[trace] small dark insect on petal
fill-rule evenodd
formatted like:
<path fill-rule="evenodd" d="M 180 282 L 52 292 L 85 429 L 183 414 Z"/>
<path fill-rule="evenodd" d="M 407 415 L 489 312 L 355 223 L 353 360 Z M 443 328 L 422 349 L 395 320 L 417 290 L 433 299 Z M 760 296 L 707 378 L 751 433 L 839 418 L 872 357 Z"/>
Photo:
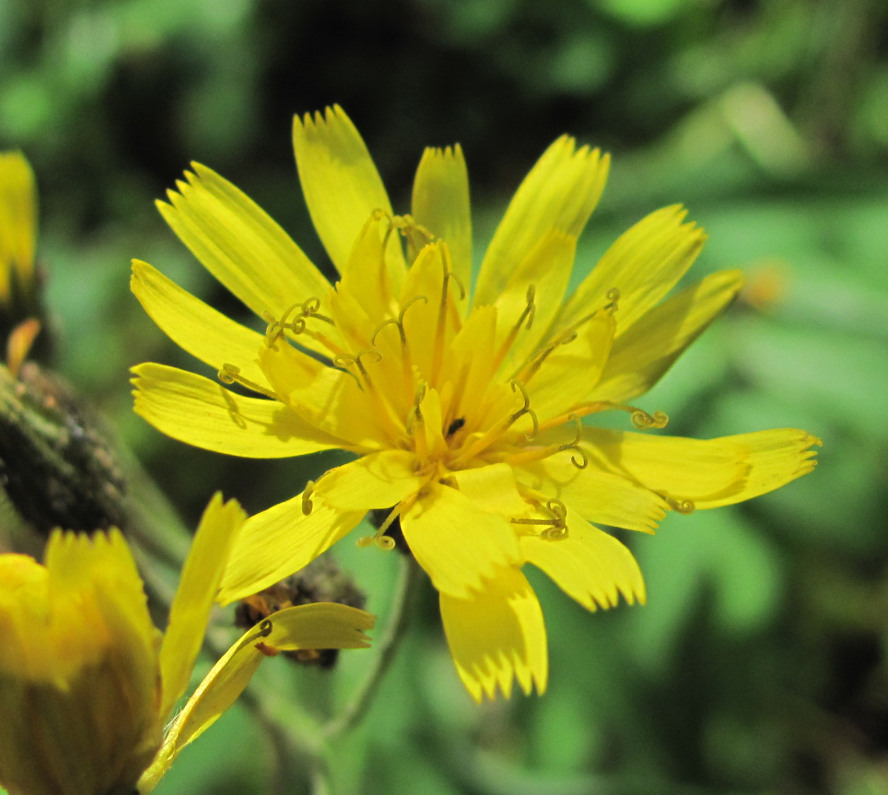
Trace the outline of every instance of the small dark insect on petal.
<path fill-rule="evenodd" d="M 447 430 L 446 436 L 449 438 L 458 431 L 464 426 L 466 421 L 464 417 L 460 417 L 452 421 Z"/>

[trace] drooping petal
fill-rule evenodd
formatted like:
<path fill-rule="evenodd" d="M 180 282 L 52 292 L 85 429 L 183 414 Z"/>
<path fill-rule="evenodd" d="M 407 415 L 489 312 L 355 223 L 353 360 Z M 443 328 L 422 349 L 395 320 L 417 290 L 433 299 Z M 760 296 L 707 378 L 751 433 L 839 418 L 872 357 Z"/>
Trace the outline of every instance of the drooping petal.
<path fill-rule="evenodd" d="M 204 377 L 176 368 L 153 363 L 146 363 L 133 368 L 135 411 L 160 431 L 180 441 L 215 452 L 251 458 L 278 458 L 296 456 L 341 446 L 341 442 L 313 426 L 283 404 L 273 400 L 243 397 Z"/>
<path fill-rule="evenodd" d="M 306 203 L 316 230 L 331 260 L 340 272 L 344 272 L 354 245 L 367 221 L 376 210 L 392 216 L 392 208 L 383 183 L 364 142 L 351 120 L 337 104 L 326 109 L 325 113 L 307 114 L 302 118 L 294 117 L 293 140 L 297 167 Z M 386 252 L 391 262 L 404 268 L 403 255 L 397 245 L 390 245 Z"/>
<path fill-rule="evenodd" d="M 567 328 L 579 319 L 607 302 L 608 292 L 615 288 L 619 291 L 618 334 L 622 334 L 669 292 L 695 260 L 705 240 L 704 232 L 692 223 L 683 223 L 687 211 L 679 205 L 660 209 L 650 214 L 619 237 L 580 285 L 565 305 L 556 320 L 557 329 Z"/>
<path fill-rule="evenodd" d="M 683 510 L 712 508 L 747 500 L 778 488 L 811 471 L 815 465 L 813 446 L 821 443 L 817 438 L 797 429 L 777 429 L 706 440 L 622 432 L 585 428 L 582 448 L 588 455 L 599 459 L 599 465 L 610 467 L 613 472 L 629 478 L 663 495 L 674 503 L 690 502 Z"/>
<path fill-rule="evenodd" d="M 475 306 L 495 303 L 517 264 L 553 229 L 578 237 L 597 203 L 603 189 L 609 165 L 609 157 L 585 146 L 577 150 L 574 138 L 562 136 L 547 149 L 519 187 L 496 231 L 482 263 L 474 299 Z"/>
<path fill-rule="evenodd" d="M 265 337 L 228 318 L 192 295 L 147 263 L 133 259 L 132 266 L 131 289 L 148 315 L 180 347 L 218 371 L 227 363 L 235 365 L 245 379 L 267 386 L 267 382 L 256 360 Z"/>
<path fill-rule="evenodd" d="M 616 339 L 613 350 L 595 390 L 595 399 L 624 402 L 646 392 L 661 378 L 679 356 L 728 306 L 742 286 L 743 276 L 740 271 L 723 271 L 711 275 L 653 309 L 640 319 L 624 334 Z M 617 317 L 619 327 L 620 315 L 618 310 Z"/>
<path fill-rule="evenodd" d="M 553 538 L 537 535 L 521 536 L 520 543 L 526 561 L 540 568 L 570 596 L 590 611 L 600 607 L 606 609 L 617 605 L 619 593 L 630 603 L 646 601 L 644 583 L 637 563 L 629 550 L 615 538 L 577 516 L 568 505 L 567 532 L 563 537 Z"/>
<path fill-rule="evenodd" d="M 373 627 L 374 617 L 364 611 L 343 605 L 328 603 L 316 603 L 282 609 L 265 621 L 245 633 L 218 661 L 197 688 L 166 733 L 163 745 L 152 764 L 139 781 L 138 792 L 147 793 L 153 789 L 172 764 L 179 752 L 212 725 L 234 702 L 246 687 L 259 665 L 265 658 L 278 652 L 306 648 L 366 648 L 369 643 L 364 631 Z"/>
<path fill-rule="evenodd" d="M 519 550 L 514 530 L 508 519 L 498 514 L 481 510 L 457 489 L 433 483 L 400 518 L 405 539 L 417 561 L 428 574 L 438 590 L 460 599 L 467 598 L 473 592 L 483 588 L 485 581 L 500 576 L 502 570 L 516 563 L 519 558 Z"/>
<path fill-rule="evenodd" d="M 483 590 L 463 600 L 441 592 L 440 605 L 445 634 L 460 678 L 476 702 L 480 702 L 484 696 L 494 700 L 498 688 L 506 698 L 511 695 L 512 683 L 516 677 L 525 695 L 529 695 L 534 685 L 539 694 L 544 694 L 547 685 L 548 663 L 546 633 L 541 609 L 536 596 L 523 574 L 517 568 L 509 567 L 499 571 L 495 580 L 488 582 Z"/>
<path fill-rule="evenodd" d="M 223 605 L 255 593 L 303 568 L 357 525 L 366 511 L 343 511 L 334 508 L 311 496 L 306 501 L 301 494 L 251 517 L 244 524 L 233 545 L 217 599 Z"/>
<path fill-rule="evenodd" d="M 281 227 L 238 188 L 207 167 L 193 163 L 194 173 L 186 172 L 187 182 L 178 181 L 178 192 L 168 191 L 169 204 L 158 202 L 158 208 L 166 221 L 202 264 L 224 285 L 260 317 L 268 313 L 278 319 L 294 304 L 324 293 L 330 287 L 327 281 Z"/>
<path fill-rule="evenodd" d="M 312 494 L 321 498 L 324 503 L 338 510 L 367 512 L 372 509 L 391 507 L 409 495 L 418 491 L 426 480 L 416 474 L 417 457 L 413 452 L 404 450 L 386 450 L 364 456 L 327 472 L 315 485 Z"/>
<path fill-rule="evenodd" d="M 204 512 L 182 570 L 178 588 L 170 608 L 168 624 L 160 649 L 160 665 L 163 695 L 159 714 L 165 719 L 173 705 L 183 694 L 188 683 L 195 660 L 201 648 L 206 628 L 233 540 L 246 518 L 246 514 L 234 500 L 224 504 L 220 493 L 213 496 Z"/>
<path fill-rule="evenodd" d="M 457 143 L 452 149 L 426 148 L 422 157 L 414 180 L 412 198 L 412 214 L 416 222 L 447 243 L 451 252 L 452 271 L 467 290 L 471 282 L 472 272 L 472 236 L 468 174 L 461 146 Z"/>

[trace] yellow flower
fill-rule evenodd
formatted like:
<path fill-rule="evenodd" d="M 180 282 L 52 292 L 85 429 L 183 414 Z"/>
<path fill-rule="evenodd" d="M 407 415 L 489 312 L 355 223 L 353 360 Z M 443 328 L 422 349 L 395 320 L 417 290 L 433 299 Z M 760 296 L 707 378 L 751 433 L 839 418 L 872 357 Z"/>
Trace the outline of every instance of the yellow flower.
<path fill-rule="evenodd" d="M 150 620 L 143 586 L 127 544 L 117 530 L 89 536 L 55 531 L 48 542 L 45 567 L 26 555 L 0 554 L 0 783 L 11 792 L 32 795 L 102 795 L 132 791 L 141 775 L 140 791 L 148 792 L 171 764 L 178 751 L 210 725 L 235 700 L 264 656 L 274 649 L 366 646 L 362 630 L 373 624 L 369 614 L 340 605 L 319 604 L 278 612 L 273 619 L 245 634 L 214 667 L 164 735 L 166 719 L 188 684 L 229 550 L 246 517 L 235 502 L 224 504 L 217 494 L 203 515 L 171 609 L 167 632 L 161 637 Z"/>
<path fill-rule="evenodd" d="M 19 152 L 0 152 L 0 305 L 8 305 L 16 298 L 29 291 L 33 280 L 37 221 L 37 204 L 35 178 L 27 159 Z"/>
<path fill-rule="evenodd" d="M 655 211 L 619 238 L 565 302 L 578 237 L 603 191 L 609 158 L 562 136 L 547 149 L 519 188 L 486 251 L 470 301 L 472 243 L 467 170 L 460 147 L 425 150 L 414 181 L 411 216 L 396 216 L 362 138 L 343 111 L 337 107 L 293 123 L 299 180 L 315 227 L 340 277 L 332 287 L 284 231 L 240 190 L 201 164 L 158 207 L 170 226 L 210 272 L 268 324 L 264 335 L 234 322 L 181 289 L 145 262 L 134 262 L 133 291 L 151 317 L 178 344 L 217 371 L 219 380 L 248 388 L 261 397 L 248 397 L 195 374 L 153 363 L 135 367 L 135 410 L 165 434 L 212 451 L 257 458 L 296 456 L 336 447 L 356 454 L 356 460 L 331 470 L 296 497 L 251 517 L 237 541 L 219 594 L 224 602 L 247 596 L 305 565 L 355 527 L 369 509 L 391 509 L 374 540 L 386 548 L 395 543 L 387 533 L 397 518 L 407 546 L 438 589 L 445 631 L 460 677 L 475 699 L 510 693 L 515 677 L 525 693 L 547 686 L 547 652 L 543 616 L 521 567 L 532 563 L 589 610 L 644 599 L 643 577 L 627 547 L 596 524 L 651 533 L 667 511 L 715 507 L 755 497 L 811 470 L 813 437 L 799 430 L 776 430 L 706 441 L 597 429 L 581 420 L 607 410 L 626 410 L 637 428 L 661 428 L 667 419 L 626 404 L 655 383 L 687 345 L 729 304 L 742 283 L 738 271 L 721 271 L 663 301 L 693 262 L 705 237 L 678 206 Z"/>

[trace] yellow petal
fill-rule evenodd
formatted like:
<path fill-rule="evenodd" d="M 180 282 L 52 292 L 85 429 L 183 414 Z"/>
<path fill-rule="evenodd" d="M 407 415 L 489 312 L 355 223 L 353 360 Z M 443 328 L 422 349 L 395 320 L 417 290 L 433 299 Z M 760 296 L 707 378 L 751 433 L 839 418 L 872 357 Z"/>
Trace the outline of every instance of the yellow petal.
<path fill-rule="evenodd" d="M 243 397 L 206 378 L 177 368 L 151 363 L 146 363 L 133 368 L 134 380 L 135 411 L 160 431 L 180 441 L 220 453 L 251 458 L 277 458 L 303 455 L 312 452 L 340 447 L 340 442 L 312 426 L 283 404 L 274 400 Z"/>
<path fill-rule="evenodd" d="M 505 341 L 511 341 L 509 353 L 504 360 L 507 369 L 512 362 L 521 363 L 537 350 L 561 305 L 574 263 L 577 238 L 558 229 L 553 229 L 543 235 L 532 249 L 520 260 L 495 303 L 498 312 L 497 347 Z M 531 315 L 526 317 L 528 306 L 532 306 Z"/>
<path fill-rule="evenodd" d="M 444 276 L 449 270 L 449 250 L 445 243 L 437 242 L 425 246 L 418 254 L 407 275 L 400 301 L 402 307 L 409 307 L 405 312 L 403 324 L 407 340 L 412 342 L 410 349 L 413 364 L 428 382 L 437 384 L 445 356 L 455 337 L 458 320 L 455 309 L 460 302 L 458 287 L 450 280 L 445 280 Z M 445 302 L 443 289 L 446 282 L 448 291 Z M 450 312 L 441 312 L 445 305 L 450 308 Z"/>
<path fill-rule="evenodd" d="M 475 305 L 494 304 L 516 265 L 553 229 L 578 237 L 597 203 L 603 189 L 609 165 L 609 157 L 585 146 L 577 150 L 575 139 L 563 135 L 549 147 L 522 182 L 496 231 L 482 263 L 474 300 Z"/>
<path fill-rule="evenodd" d="M 494 700 L 498 687 L 505 697 L 511 696 L 512 682 L 516 677 L 524 693 L 529 695 L 534 685 L 539 694 L 544 694 L 547 685 L 548 663 L 545 624 L 538 600 L 523 574 L 516 567 L 501 569 L 494 581 L 488 582 L 484 590 L 466 599 L 459 599 L 444 593 L 440 593 L 440 604 L 445 634 L 460 678 L 477 703 L 485 696 Z"/>
<path fill-rule="evenodd" d="M 391 220 L 384 216 L 375 216 L 368 220 L 355 242 L 334 297 L 349 296 L 357 300 L 363 316 L 374 319 L 370 323 L 378 324 L 381 318 L 398 315 L 397 299 L 402 288 L 405 274 L 403 268 L 396 270 L 389 268 L 385 263 L 385 247 L 392 244 L 392 237 L 397 242 L 397 231 L 387 235 L 391 228 Z"/>
<path fill-rule="evenodd" d="M 29 284 L 32 278 L 37 229 L 37 201 L 36 182 L 30 164 L 21 152 L 0 152 L 0 301 L 9 301 L 13 278 L 21 287 Z"/>
<path fill-rule="evenodd" d="M 672 500 L 692 502 L 684 509 L 706 509 L 739 502 L 778 488 L 811 471 L 815 466 L 813 446 L 821 443 L 814 437 L 797 429 L 778 429 L 706 440 L 618 432 L 586 428 L 583 449 L 600 459 L 600 465 L 610 467 L 612 471 L 634 480 Z"/>
<path fill-rule="evenodd" d="M 168 191 L 169 204 L 158 202 L 158 208 L 166 221 L 202 264 L 224 285 L 260 317 L 268 313 L 279 319 L 291 305 L 325 294 L 330 285 L 282 228 L 256 204 L 235 186 L 207 167 L 194 163 L 195 173 L 186 172 L 187 182 L 177 182 L 179 193 Z"/>
<path fill-rule="evenodd" d="M 616 339 L 612 353 L 594 393 L 596 399 L 624 402 L 644 393 L 660 379 L 678 357 L 728 306 L 742 286 L 743 276 L 740 271 L 723 271 L 711 275 L 655 308 L 633 325 L 629 331 Z M 621 316 L 618 310 L 617 317 L 619 326 Z"/>
<path fill-rule="evenodd" d="M 370 644 L 364 631 L 373 627 L 374 617 L 364 611 L 343 605 L 330 603 L 315 603 L 281 610 L 244 634 L 213 667 L 192 695 L 167 732 L 161 749 L 151 766 L 139 781 L 138 790 L 142 793 L 150 792 L 169 769 L 179 752 L 212 725 L 237 699 L 262 661 L 276 652 L 300 649 L 365 648 Z"/>
<path fill-rule="evenodd" d="M 293 140 L 297 167 L 306 203 L 316 230 L 331 260 L 340 272 L 344 272 L 354 245 L 371 215 L 378 210 L 392 216 L 392 209 L 383 183 L 361 136 L 347 115 L 337 104 L 323 113 L 307 114 L 302 118 L 294 117 Z M 403 256 L 398 246 L 388 246 L 386 255 L 394 265 L 404 268 Z"/>
<path fill-rule="evenodd" d="M 566 414 L 573 408 L 587 403 L 593 396 L 599 399 L 597 385 L 608 361 L 616 327 L 615 318 L 608 311 L 600 311 L 585 321 L 581 327 L 563 343 L 556 342 L 541 352 L 531 364 L 518 373 L 517 379 L 524 384 L 530 399 L 530 408 L 536 412 L 540 422 Z"/>
<path fill-rule="evenodd" d="M 402 450 L 386 450 L 364 456 L 329 471 L 315 485 L 311 495 L 316 495 L 327 505 L 343 511 L 368 511 L 372 509 L 391 507 L 409 495 L 418 491 L 426 480 L 416 475 L 417 459 L 413 452 Z"/>
<path fill-rule="evenodd" d="M 468 174 L 461 146 L 457 143 L 454 147 L 425 149 L 414 179 L 412 199 L 412 214 L 416 222 L 427 229 L 434 236 L 443 240 L 448 244 L 451 254 L 452 270 L 466 290 L 470 286 L 472 275 L 472 236 Z"/>
<path fill-rule="evenodd" d="M 514 466 L 515 475 L 522 484 L 568 505 L 586 521 L 650 533 L 664 517 L 667 506 L 663 499 L 652 491 L 632 480 L 602 468 L 592 456 L 585 456 L 586 467 L 581 469 L 571 461 L 584 462 L 583 453 L 570 449 L 542 460 Z M 571 440 L 565 434 L 565 443 Z"/>
<path fill-rule="evenodd" d="M 149 264 L 138 260 L 132 260 L 131 289 L 149 316 L 175 343 L 194 356 L 218 371 L 227 363 L 237 366 L 242 376 L 251 381 L 267 385 L 266 380 L 256 361 L 259 349 L 264 344 L 264 336 L 245 327 L 221 314 L 180 287 Z"/>
<path fill-rule="evenodd" d="M 53 533 L 47 546 L 46 565 L 48 572 L 49 600 L 54 610 L 60 659 L 75 667 L 100 650 L 110 647 L 117 658 L 127 661 L 120 666 L 126 671 L 134 697 L 142 699 L 145 712 L 154 694 L 157 666 L 157 657 L 154 642 L 156 632 L 149 614 L 143 584 L 126 541 L 115 528 L 107 533 L 100 532 L 90 536 L 78 533 Z M 73 620 L 65 621 L 60 615 L 67 605 L 78 611 L 85 626 L 77 626 Z"/>
<path fill-rule="evenodd" d="M 644 583 L 637 563 L 629 550 L 615 538 L 573 514 L 569 505 L 567 521 L 567 534 L 559 539 L 535 535 L 522 537 L 519 542 L 526 561 L 540 568 L 570 596 L 588 609 L 595 610 L 598 606 L 606 609 L 616 605 L 620 593 L 630 603 L 646 601 Z"/>
<path fill-rule="evenodd" d="M 170 608 L 168 624 L 161 647 L 160 660 L 163 697 L 159 714 L 165 717 L 183 693 L 188 683 L 193 665 L 202 645 L 207 625 L 233 540 L 246 518 L 246 514 L 234 500 L 224 503 L 218 492 L 211 500 L 204 512 L 183 567 L 178 588 Z"/>
<path fill-rule="evenodd" d="M 614 288 L 619 289 L 618 335 L 623 333 L 669 292 L 695 260 L 705 240 L 705 234 L 692 223 L 683 223 L 687 211 L 677 205 L 661 209 L 650 214 L 627 231 L 612 245 L 565 305 L 557 321 L 558 328 L 568 327 L 578 319 L 607 302 L 607 293 Z"/>
<path fill-rule="evenodd" d="M 318 429 L 317 434 L 325 434 L 340 440 L 336 446 L 358 452 L 366 452 L 383 446 L 378 414 L 372 401 L 372 396 L 360 388 L 355 378 L 343 370 L 327 366 L 282 341 L 272 347 L 263 346 L 259 354 L 260 365 L 280 400 L 307 423 Z"/>
<path fill-rule="evenodd" d="M 401 524 L 405 539 L 417 561 L 429 575 L 438 590 L 458 598 L 467 598 L 471 593 L 484 587 L 484 581 L 499 576 L 502 569 L 516 563 L 519 558 L 519 550 L 513 526 L 503 516 L 481 510 L 456 489 L 433 483 L 401 517 Z"/>
<path fill-rule="evenodd" d="M 451 476 L 458 486 L 460 493 L 466 497 L 478 508 L 485 511 L 499 514 L 507 518 L 522 515 L 528 508 L 528 504 L 522 499 L 518 490 L 513 467 L 504 463 L 496 463 L 485 466 L 453 472 Z"/>
<path fill-rule="evenodd" d="M 251 517 L 246 521 L 235 541 L 221 585 L 218 601 L 223 605 L 255 593 L 303 568 L 357 525 L 366 511 L 341 511 L 323 503 L 318 497 L 304 501 L 302 494 Z"/>

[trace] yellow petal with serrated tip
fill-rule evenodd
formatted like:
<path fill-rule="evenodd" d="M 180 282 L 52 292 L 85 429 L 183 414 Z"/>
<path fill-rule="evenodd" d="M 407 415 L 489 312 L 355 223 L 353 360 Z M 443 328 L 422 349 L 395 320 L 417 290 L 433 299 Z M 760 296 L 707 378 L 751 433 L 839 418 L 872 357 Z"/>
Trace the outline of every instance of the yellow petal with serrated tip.
<path fill-rule="evenodd" d="M 412 198 L 412 213 L 415 221 L 448 244 L 451 253 L 452 271 L 466 290 L 470 286 L 472 274 L 472 233 L 468 174 L 461 146 L 457 144 L 452 148 L 426 148 L 423 154 L 414 179 Z"/>
<path fill-rule="evenodd" d="M 282 228 L 242 191 L 209 168 L 193 163 L 194 172 L 185 172 L 186 180 L 177 182 L 178 191 L 168 191 L 169 204 L 158 201 L 158 208 L 166 221 L 202 264 L 224 285 L 260 317 L 268 313 L 278 319 L 293 304 L 325 293 L 329 288 L 328 282 Z"/>
<path fill-rule="evenodd" d="M 502 570 L 483 590 L 465 599 L 459 599 L 444 593 L 440 593 L 440 605 L 445 634 L 460 678 L 476 702 L 480 702 L 484 696 L 494 700 L 498 688 L 506 698 L 510 697 L 513 680 L 517 678 L 524 693 L 528 696 L 534 686 L 539 694 L 545 693 L 548 671 L 546 631 L 538 599 L 524 576 L 517 568 L 510 567 Z"/>
<path fill-rule="evenodd" d="M 820 440 L 803 431 L 792 429 L 777 429 L 705 440 L 610 431 L 586 428 L 584 432 L 583 449 L 599 459 L 600 464 L 675 500 L 691 500 L 688 508 L 707 509 L 747 500 L 778 488 L 811 471 L 815 465 L 813 446 L 820 444 Z"/>
<path fill-rule="evenodd" d="M 609 157 L 596 149 L 591 150 L 586 146 L 577 149 L 575 139 L 563 135 L 549 147 L 520 185 L 495 233 L 481 265 L 474 300 L 476 305 L 495 303 L 516 265 L 553 229 L 579 237 L 603 190 L 609 166 Z"/>
<path fill-rule="evenodd" d="M 378 209 L 391 216 L 392 208 L 382 181 L 364 142 L 351 120 L 337 104 L 323 112 L 294 118 L 293 139 L 297 167 L 306 203 L 316 230 L 331 260 L 340 272 L 344 272 L 354 245 L 371 214 Z M 389 261 L 403 270 L 404 262 L 399 248 L 393 245 L 386 248 Z"/>
<path fill-rule="evenodd" d="M 711 275 L 650 311 L 627 332 L 615 340 L 613 350 L 594 393 L 595 399 L 624 402 L 644 393 L 658 381 L 678 357 L 732 302 L 743 284 L 743 274 L 739 271 L 723 271 Z M 618 310 L 617 319 L 619 326 L 620 318 Z"/>
<path fill-rule="evenodd" d="M 133 368 L 135 411 L 157 429 L 175 439 L 205 449 L 221 453 L 251 458 L 278 458 L 296 456 L 341 446 L 340 442 L 314 427 L 279 401 L 239 396 L 220 384 L 190 372 L 160 364 L 146 363 Z"/>
<path fill-rule="evenodd" d="M 519 561 L 519 551 L 514 529 L 506 517 L 481 510 L 457 489 L 433 483 L 401 517 L 401 524 L 405 539 L 417 561 L 428 574 L 437 589 L 457 598 L 466 598 L 473 592 L 483 588 L 484 581 L 500 576 L 501 570 Z"/>
<path fill-rule="evenodd" d="M 264 336 L 245 327 L 215 310 L 173 282 L 149 264 L 138 260 L 132 260 L 131 289 L 148 315 L 175 343 L 194 356 L 218 371 L 227 363 L 238 367 L 243 377 L 266 386 L 267 382 L 256 361 L 259 349 L 264 344 Z"/>
<path fill-rule="evenodd" d="M 609 291 L 615 288 L 619 291 L 618 334 L 622 334 L 666 295 L 694 262 L 706 239 L 703 231 L 692 223 L 685 223 L 686 209 L 678 205 L 654 211 L 619 237 L 580 285 L 561 311 L 556 321 L 557 329 L 564 329 L 605 302 Z"/>
<path fill-rule="evenodd" d="M 587 609 L 594 610 L 598 607 L 606 609 L 617 605 L 619 593 L 630 603 L 645 601 L 645 587 L 639 567 L 630 551 L 615 538 L 578 517 L 568 505 L 567 534 L 559 538 L 548 538 L 536 535 L 524 536 L 520 539 L 521 548 L 526 560 L 542 570 L 564 591 Z"/>
<path fill-rule="evenodd" d="M 182 570 L 178 588 L 170 608 L 168 624 L 161 646 L 160 663 L 163 692 L 160 714 L 165 717 L 187 686 L 195 660 L 203 643 L 206 628 L 233 540 L 247 516 L 236 501 L 224 502 L 218 492 L 211 500 L 204 512 Z"/>

